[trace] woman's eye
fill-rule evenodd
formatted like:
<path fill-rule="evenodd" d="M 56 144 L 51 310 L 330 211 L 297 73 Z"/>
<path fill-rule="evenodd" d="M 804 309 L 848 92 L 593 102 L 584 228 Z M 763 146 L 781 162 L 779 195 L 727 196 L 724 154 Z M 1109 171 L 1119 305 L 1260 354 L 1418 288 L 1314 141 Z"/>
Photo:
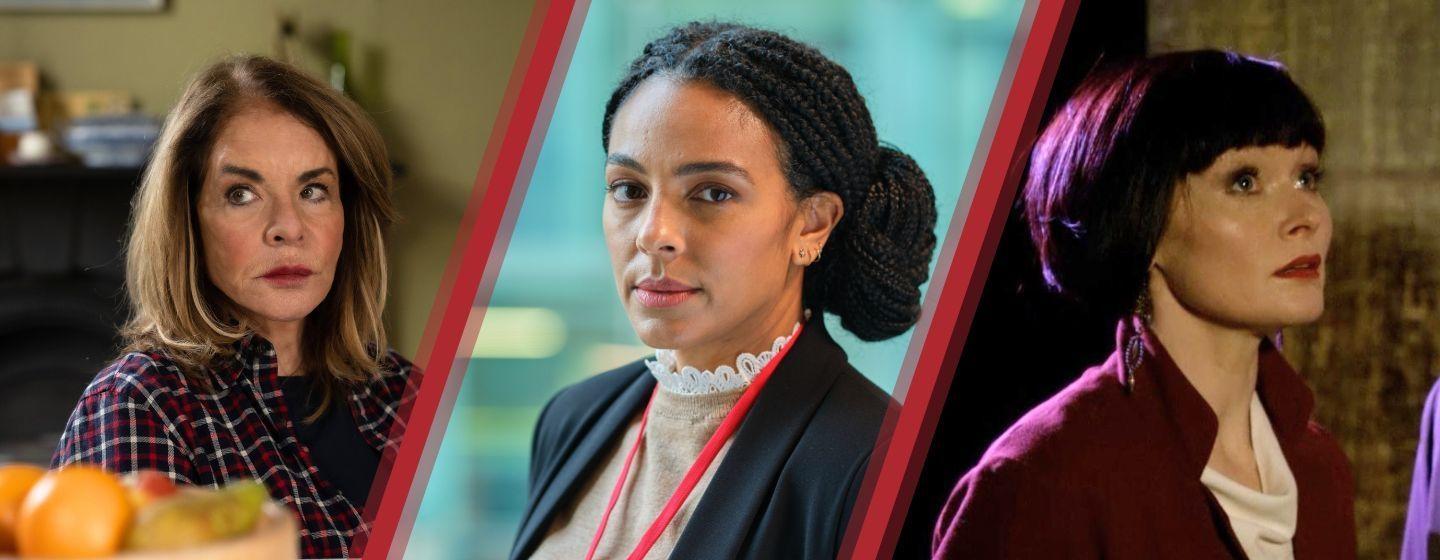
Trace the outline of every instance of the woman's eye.
<path fill-rule="evenodd" d="M 735 195 L 729 191 L 719 187 L 706 187 L 696 194 L 703 200 L 710 202 L 723 202 L 732 199 Z"/>
<path fill-rule="evenodd" d="M 301 199 L 315 201 L 322 201 L 328 198 L 329 194 L 329 187 L 321 184 L 312 184 L 304 187 L 300 192 Z"/>
<path fill-rule="evenodd" d="M 645 194 L 644 189 L 639 186 L 632 183 L 616 183 L 606 186 L 611 198 L 618 202 L 628 202 L 644 198 Z"/>
<path fill-rule="evenodd" d="M 1320 184 L 1323 173 L 1318 170 L 1308 170 L 1301 173 L 1297 183 L 1297 187 L 1307 190 L 1315 191 L 1319 189 Z"/>
<path fill-rule="evenodd" d="M 1254 174 L 1247 173 L 1236 176 L 1233 180 L 1230 186 L 1230 191 L 1235 193 L 1248 194 L 1253 193 L 1258 187 L 1258 179 Z"/>
<path fill-rule="evenodd" d="M 235 186 L 226 191 L 225 197 L 228 203 L 235 205 L 244 205 L 253 201 L 257 198 L 254 192 L 249 187 L 243 186 Z"/>

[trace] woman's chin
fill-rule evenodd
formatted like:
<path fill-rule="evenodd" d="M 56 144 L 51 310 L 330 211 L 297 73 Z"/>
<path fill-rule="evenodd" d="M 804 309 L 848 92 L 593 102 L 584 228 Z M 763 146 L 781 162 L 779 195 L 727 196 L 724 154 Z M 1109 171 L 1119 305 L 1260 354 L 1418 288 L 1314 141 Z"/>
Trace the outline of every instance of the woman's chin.
<path fill-rule="evenodd" d="M 1293 302 L 1278 313 L 1284 328 L 1305 326 L 1318 322 L 1323 315 L 1324 307 L 1323 297 Z"/>
<path fill-rule="evenodd" d="M 319 305 L 306 302 L 297 302 L 289 304 L 282 304 L 278 303 L 243 309 L 252 321 L 268 324 L 290 323 L 305 320 Z"/>
<path fill-rule="evenodd" d="M 643 315 L 637 316 L 632 314 L 631 319 L 633 327 L 639 339 L 646 345 L 652 348 L 663 349 L 673 349 L 687 346 L 686 341 L 692 337 L 688 336 L 693 327 L 691 321 L 678 317 L 658 317 L 650 315 Z"/>

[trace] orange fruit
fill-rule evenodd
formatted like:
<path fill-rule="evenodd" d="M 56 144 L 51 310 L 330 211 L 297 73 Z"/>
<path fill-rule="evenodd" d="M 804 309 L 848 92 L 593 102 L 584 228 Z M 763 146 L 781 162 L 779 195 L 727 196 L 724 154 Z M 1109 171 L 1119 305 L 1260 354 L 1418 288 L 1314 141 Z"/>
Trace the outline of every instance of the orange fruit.
<path fill-rule="evenodd" d="M 81 465 L 72 465 L 46 474 L 37 482 L 26 497 L 21 507 L 16 534 L 20 556 L 67 557 L 75 558 L 109 556 L 115 554 L 121 546 L 133 513 L 126 490 L 116 477 L 97 467 Z"/>
<path fill-rule="evenodd" d="M 26 495 L 33 486 L 45 473 L 45 469 L 29 464 L 12 463 L 0 466 L 0 554 L 14 553 L 16 549 L 15 537 L 16 525 L 21 505 Z"/>

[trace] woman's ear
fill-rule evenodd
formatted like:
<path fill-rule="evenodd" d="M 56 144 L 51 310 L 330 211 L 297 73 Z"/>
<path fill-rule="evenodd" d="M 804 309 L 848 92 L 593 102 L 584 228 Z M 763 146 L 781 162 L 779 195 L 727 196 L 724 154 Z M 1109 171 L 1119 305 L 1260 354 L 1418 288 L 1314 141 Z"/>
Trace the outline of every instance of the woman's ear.
<path fill-rule="evenodd" d="M 843 201 L 836 193 L 822 190 L 800 201 L 800 230 L 792 256 L 792 261 L 799 266 L 808 266 L 820 258 L 831 234 L 844 214 Z"/>

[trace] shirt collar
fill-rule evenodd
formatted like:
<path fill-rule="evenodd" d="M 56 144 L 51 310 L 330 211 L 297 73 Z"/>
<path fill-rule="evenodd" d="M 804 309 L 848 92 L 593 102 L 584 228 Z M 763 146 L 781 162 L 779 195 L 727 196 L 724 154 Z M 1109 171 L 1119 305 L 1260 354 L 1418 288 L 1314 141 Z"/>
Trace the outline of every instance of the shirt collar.
<path fill-rule="evenodd" d="M 273 345 L 260 334 L 251 333 L 231 343 L 232 357 L 227 360 L 221 360 L 222 367 L 217 368 L 215 376 L 221 384 L 219 388 L 224 389 L 238 381 L 244 376 L 256 376 L 267 371 L 277 374 L 277 361 Z"/>
<path fill-rule="evenodd" d="M 1136 372 L 1131 396 L 1145 403 L 1156 405 L 1152 410 L 1165 419 L 1161 424 L 1174 431 L 1187 453 L 1187 459 L 1198 476 L 1208 461 L 1218 431 L 1218 419 L 1208 404 L 1180 370 L 1156 336 L 1136 318 L 1122 320 L 1117 330 L 1117 352 L 1108 363 L 1121 384 L 1125 384 L 1124 348 L 1127 340 L 1138 333 L 1144 343 L 1145 355 Z M 1261 342 L 1256 393 L 1268 415 L 1277 438 L 1283 447 L 1289 447 L 1305 431 L 1314 408 L 1314 397 L 1304 380 L 1288 363 L 1281 352 L 1269 338 Z"/>

